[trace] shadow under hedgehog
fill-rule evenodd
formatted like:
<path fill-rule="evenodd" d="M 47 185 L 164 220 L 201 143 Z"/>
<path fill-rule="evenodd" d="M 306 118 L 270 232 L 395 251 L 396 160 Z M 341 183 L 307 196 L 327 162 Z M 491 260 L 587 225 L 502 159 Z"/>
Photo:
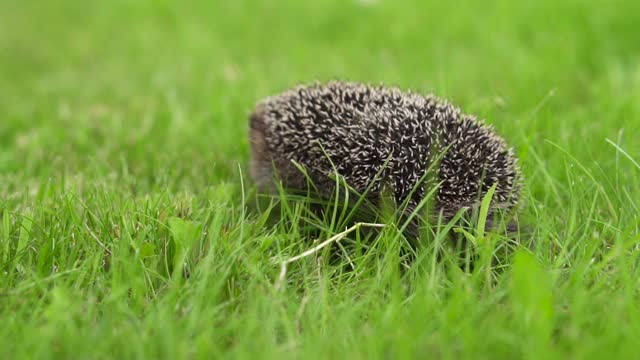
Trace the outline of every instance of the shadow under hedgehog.
<path fill-rule="evenodd" d="M 417 209 L 434 186 L 438 186 L 428 215 L 449 222 L 461 211 L 476 209 L 489 189 L 496 184 L 487 222 L 489 228 L 494 225 L 494 216 L 497 211 L 510 211 L 517 206 L 521 187 L 521 177 L 513 151 L 492 128 L 447 102 L 432 95 L 425 96 L 393 87 L 375 86 L 350 82 L 332 81 L 299 86 L 261 101 L 249 118 L 251 151 L 250 174 L 261 192 L 273 190 L 276 181 L 281 181 L 284 187 L 293 190 L 308 190 L 310 179 L 318 196 L 327 197 L 335 193 L 336 185 L 334 174 L 339 174 L 351 188 L 376 204 L 387 188 L 397 204 L 406 204 L 405 216 Z M 517 226 L 512 222 L 507 225 L 507 229 L 513 231 Z M 425 181 L 431 172 L 435 181 Z M 412 221 L 410 229 L 416 229 L 417 221 Z"/>

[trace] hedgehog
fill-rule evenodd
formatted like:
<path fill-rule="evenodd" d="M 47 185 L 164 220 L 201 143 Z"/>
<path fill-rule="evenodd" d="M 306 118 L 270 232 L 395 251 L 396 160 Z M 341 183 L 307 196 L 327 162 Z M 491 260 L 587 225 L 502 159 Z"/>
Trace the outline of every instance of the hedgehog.
<path fill-rule="evenodd" d="M 249 174 L 261 192 L 269 192 L 277 182 L 292 190 L 309 190 L 311 181 L 314 191 L 320 196 L 330 196 L 336 189 L 335 174 L 339 175 L 351 189 L 378 203 L 383 193 L 389 194 L 397 204 L 405 204 L 405 216 L 415 211 L 428 194 L 433 194 L 433 204 L 430 215 L 449 222 L 459 213 L 477 208 L 489 189 L 495 186 L 487 222 L 488 227 L 498 209 L 509 211 L 517 207 L 521 185 L 520 173 L 514 152 L 491 126 L 444 100 L 431 94 L 426 96 L 399 88 L 334 80 L 325 83 L 317 82 L 298 86 L 260 101 L 249 116 L 249 136 L 251 151 Z M 509 223 L 507 227 L 513 229 L 515 223 Z"/>

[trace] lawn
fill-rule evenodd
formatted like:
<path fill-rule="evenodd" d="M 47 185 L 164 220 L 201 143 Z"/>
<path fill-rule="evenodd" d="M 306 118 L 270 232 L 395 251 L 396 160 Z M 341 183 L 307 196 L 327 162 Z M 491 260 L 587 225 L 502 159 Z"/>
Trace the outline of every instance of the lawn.
<path fill-rule="evenodd" d="M 0 358 L 148 358 L 152 359 L 197 358 L 472 358 L 495 359 L 544 358 L 631 358 L 637 355 L 640 332 L 640 108 L 640 2 L 556 1 L 295 1 L 62 1 L 4 0 L 0 5 Z M 514 147 L 526 179 L 522 215 L 531 227 L 514 254 L 492 262 L 502 238 L 490 234 L 477 243 L 479 258 L 472 268 L 455 266 L 441 235 L 413 249 L 390 222 L 378 236 L 352 231 L 346 238 L 289 265 L 283 278 L 279 262 L 301 253 L 350 226 L 328 211 L 326 220 L 309 221 L 303 201 L 287 198 L 272 209 L 254 206 L 259 201 L 248 175 L 247 118 L 257 100 L 300 83 L 334 78 L 384 84 L 441 96 L 486 120 Z"/>

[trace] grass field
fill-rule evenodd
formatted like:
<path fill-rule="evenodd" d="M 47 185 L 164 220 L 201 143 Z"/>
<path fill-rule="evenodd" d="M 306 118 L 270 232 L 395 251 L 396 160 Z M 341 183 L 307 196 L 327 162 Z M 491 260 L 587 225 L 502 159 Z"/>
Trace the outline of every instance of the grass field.
<path fill-rule="evenodd" d="M 631 358 L 637 355 L 640 332 L 640 34 L 640 2 L 538 1 L 533 2 L 255 1 L 18 1 L 4 0 L 0 10 L 0 358 L 367 358 L 473 358 L 496 359 L 541 358 Z M 278 263 L 314 246 L 300 225 L 304 208 L 293 203 L 278 210 L 275 224 L 253 207 L 255 192 L 248 178 L 247 117 L 255 101 L 299 83 L 333 78 L 384 83 L 442 96 L 491 123 L 514 147 L 526 178 L 524 216 L 532 226 L 533 251 L 521 250 L 497 267 L 490 260 L 500 237 L 488 236 L 480 246 L 478 265 L 468 272 L 434 256 L 442 238 L 420 245 L 411 263 L 400 256 L 407 243 L 389 226 L 379 237 L 367 239 L 354 232 L 341 242 L 289 265 L 283 282 Z M 313 225 L 318 240 L 330 238 L 349 224 L 329 220 Z"/>

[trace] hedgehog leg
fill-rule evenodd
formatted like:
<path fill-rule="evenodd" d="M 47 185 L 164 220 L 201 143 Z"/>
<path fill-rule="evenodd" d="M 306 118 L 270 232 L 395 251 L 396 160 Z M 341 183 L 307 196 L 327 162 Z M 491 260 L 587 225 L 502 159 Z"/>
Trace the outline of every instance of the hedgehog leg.
<path fill-rule="evenodd" d="M 516 219 L 511 217 L 508 212 L 504 211 L 499 211 L 495 209 L 489 213 L 486 220 L 486 227 L 485 227 L 488 231 L 503 232 L 508 236 L 512 236 L 516 235 L 520 231 L 520 227 Z"/>

